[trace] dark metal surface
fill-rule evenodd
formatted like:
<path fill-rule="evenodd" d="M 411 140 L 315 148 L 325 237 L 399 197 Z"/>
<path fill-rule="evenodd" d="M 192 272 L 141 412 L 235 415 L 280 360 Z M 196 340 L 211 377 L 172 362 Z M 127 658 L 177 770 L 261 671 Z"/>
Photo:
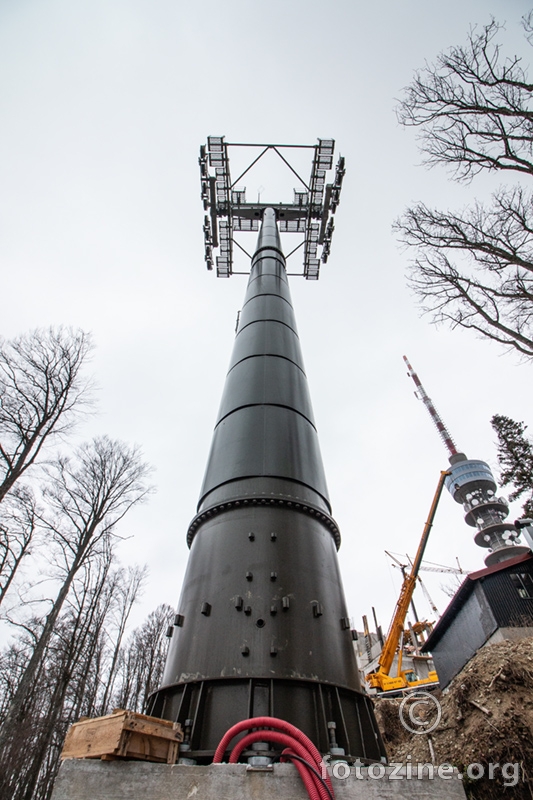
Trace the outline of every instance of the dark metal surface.
<path fill-rule="evenodd" d="M 520 627 L 533 628 L 533 597 L 522 597 L 512 576 L 533 575 L 533 558 L 518 558 L 509 567 L 507 561 L 497 567 L 470 574 L 440 619 L 438 624 L 424 646 L 423 651 L 431 651 L 441 688 L 445 688 L 456 674 L 463 668 L 478 650 L 498 628 Z"/>
<path fill-rule="evenodd" d="M 148 712 L 182 722 L 193 719 L 191 756 L 208 761 L 223 733 L 236 721 L 260 714 L 279 716 L 301 727 L 325 753 L 328 749 L 327 721 L 336 722 L 339 741 L 350 755 L 376 760 L 384 754 L 369 700 L 361 692 L 336 551 L 341 539 L 331 515 L 327 490 L 274 213 L 267 209 L 259 238 L 201 494 L 197 515 L 189 529 L 190 556 L 177 612 L 181 625 L 174 626 L 161 689 L 152 696 Z"/>
<path fill-rule="evenodd" d="M 283 323 L 264 320 L 255 323 L 253 331 L 254 335 L 246 337 L 238 336 L 235 342 L 230 368 L 242 360 L 255 355 L 281 356 L 296 364 L 304 371 L 299 339 L 294 335 L 294 331 Z"/>
<path fill-rule="evenodd" d="M 178 721 L 185 727 L 186 720 L 192 720 L 190 743 L 192 756 L 201 762 L 209 762 L 224 733 L 237 722 L 257 716 L 272 716 L 286 720 L 304 732 L 324 755 L 329 749 L 328 722 L 336 721 L 336 740 L 347 754 L 357 755 L 364 763 L 379 761 L 384 754 L 381 736 L 376 724 L 372 702 L 368 696 L 357 694 L 331 685 L 294 680 L 284 680 L 276 678 L 237 678 L 183 683 L 172 692 L 160 692 L 152 697 L 149 714 Z"/>
<path fill-rule="evenodd" d="M 243 504 L 264 504 L 267 500 L 270 505 L 275 504 L 282 506 L 304 509 L 315 509 L 317 513 L 324 512 L 325 517 L 324 521 L 331 529 L 336 528 L 336 522 L 331 518 L 329 504 L 312 489 L 301 483 L 270 476 L 263 476 L 260 483 L 253 477 L 230 481 L 218 486 L 204 498 L 196 516 L 191 523 L 191 527 L 198 527 L 197 523 L 204 514 L 209 514 L 212 509 L 223 503 L 232 508 L 239 501 Z M 340 534 L 336 545 L 340 546 Z"/>
<path fill-rule="evenodd" d="M 480 580 L 484 581 L 487 577 L 500 573 L 510 573 L 530 572 L 533 568 L 533 554 L 519 555 L 518 557 L 469 574 L 464 580 L 435 626 L 422 648 L 422 652 L 433 652 L 441 638 L 443 638 L 472 593 Z"/>
<path fill-rule="evenodd" d="M 487 577 L 482 582 L 484 592 L 493 614 L 499 627 L 533 627 L 533 597 L 522 596 L 517 587 L 517 579 L 512 577 L 527 575 L 533 577 L 533 560 L 529 560 L 519 566 L 515 565 Z"/>
<path fill-rule="evenodd" d="M 457 614 L 453 623 L 431 651 L 434 664 L 439 677 L 440 688 L 444 689 L 458 672 L 464 667 L 477 651 L 495 631 L 498 627 L 479 583 Z"/>
<path fill-rule="evenodd" d="M 222 483 L 239 478 L 269 476 L 280 477 L 299 482 L 314 489 L 322 497 L 327 500 L 327 488 L 321 462 L 316 430 L 304 417 L 292 409 L 267 404 L 263 405 L 240 408 L 235 413 L 225 417 L 216 428 L 200 500 L 209 492 Z"/>
<path fill-rule="evenodd" d="M 179 604 L 178 613 L 184 616 L 183 626 L 174 632 L 163 681 L 164 685 L 190 679 L 190 663 L 202 666 L 194 671 L 194 677 L 219 678 L 227 674 L 228 664 L 242 676 L 259 677 L 274 671 L 277 676 L 321 681 L 355 689 L 359 687 L 354 665 L 350 630 L 342 630 L 341 619 L 347 616 L 333 537 L 321 522 L 305 514 L 286 508 L 257 506 L 232 509 L 214 517 L 202 525 L 192 544 L 184 585 L 188 587 Z M 245 614 L 235 607 L 235 597 L 242 597 L 251 614 Z M 201 617 L 201 605 L 206 601 L 212 605 L 210 618 Z M 323 612 L 319 619 L 312 614 L 315 602 L 322 604 Z M 250 658 L 240 658 L 240 649 L 244 644 L 250 648 Z M 278 650 L 275 661 L 269 651 L 273 645 Z M 284 596 L 290 600 L 288 608 L 281 607 Z M 246 578 L 247 572 L 252 572 L 252 580 Z M 276 572 L 276 580 L 271 579 L 271 572 Z"/>
<path fill-rule="evenodd" d="M 295 410 L 314 427 L 313 413 L 309 399 L 306 376 L 299 367 L 285 357 L 271 356 L 263 358 L 249 358 L 239 362 L 228 374 L 219 412 L 219 421 L 233 412 L 246 406 L 269 404 Z"/>
<path fill-rule="evenodd" d="M 208 495 L 222 485 L 235 480 L 267 477 L 280 478 L 303 485 L 317 493 L 316 502 L 329 506 L 328 493 L 296 329 L 296 325 L 274 211 L 267 210 L 258 239 L 236 339 L 234 356 L 231 361 L 199 503 L 199 508 Z M 270 353 L 272 340 L 277 344 L 277 355 Z"/>

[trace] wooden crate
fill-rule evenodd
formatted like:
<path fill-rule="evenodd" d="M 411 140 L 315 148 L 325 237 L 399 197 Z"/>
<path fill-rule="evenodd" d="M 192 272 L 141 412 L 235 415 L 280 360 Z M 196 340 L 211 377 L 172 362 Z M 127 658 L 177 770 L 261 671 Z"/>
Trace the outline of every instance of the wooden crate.
<path fill-rule="evenodd" d="M 173 764 L 177 761 L 180 742 L 184 740 L 181 726 L 177 723 L 132 712 L 118 709 L 109 715 L 97 718 L 87 718 L 73 724 L 67 734 L 61 758 L 100 758 L 104 760 L 111 760 L 123 758 Z"/>

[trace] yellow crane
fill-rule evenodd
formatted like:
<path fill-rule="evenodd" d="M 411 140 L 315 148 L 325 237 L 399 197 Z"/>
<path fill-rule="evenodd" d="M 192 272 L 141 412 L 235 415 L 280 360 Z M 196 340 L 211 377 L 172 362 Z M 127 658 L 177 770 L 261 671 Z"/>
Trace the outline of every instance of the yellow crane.
<path fill-rule="evenodd" d="M 420 679 L 410 670 L 402 670 L 403 639 L 405 620 L 410 602 L 411 602 L 421 564 L 446 477 L 451 473 L 442 470 L 430 510 L 415 557 L 412 564 L 409 574 L 405 574 L 400 594 L 384 645 L 380 657 L 377 670 L 366 675 L 366 679 L 370 686 L 381 691 L 388 691 L 430 685 L 438 682 L 438 677 L 436 671 L 430 671 L 426 679 Z M 391 676 L 390 672 L 397 650 L 398 652 L 398 667 L 396 676 Z"/>

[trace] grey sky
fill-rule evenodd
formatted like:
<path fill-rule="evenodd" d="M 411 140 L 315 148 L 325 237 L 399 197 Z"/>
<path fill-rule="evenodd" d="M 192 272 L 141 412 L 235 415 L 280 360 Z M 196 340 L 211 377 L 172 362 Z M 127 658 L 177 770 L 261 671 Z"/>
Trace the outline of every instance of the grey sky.
<path fill-rule="evenodd" d="M 407 258 L 391 235 L 391 222 L 416 198 L 446 208 L 463 206 L 475 196 L 483 198 L 502 182 L 501 176 L 484 176 L 469 187 L 453 185 L 444 171 L 420 168 L 414 132 L 400 129 L 393 112 L 395 101 L 415 70 L 449 46 L 463 42 L 470 24 L 488 22 L 491 14 L 508 24 L 501 38 L 508 52 L 531 55 L 518 23 L 529 5 L 521 0 L 363 3 L 353 0 L 273 0 L 266 4 L 245 0 L 192 4 L 173 0 L 1 0 L 0 7 L 0 229 L 2 257 L 2 334 L 9 337 L 37 326 L 64 323 L 93 331 L 97 346 L 92 366 L 100 387 L 100 414 L 79 432 L 85 437 L 101 431 L 140 444 L 157 469 L 158 495 L 128 517 L 120 533 L 133 536 L 120 548 L 125 562 L 149 562 L 151 574 L 138 619 L 159 602 L 177 603 L 187 552 L 184 535 L 196 505 L 246 279 L 219 280 L 204 268 L 197 154 L 208 134 L 225 135 L 229 141 L 313 142 L 333 136 L 348 165 L 331 256 L 317 284 L 294 278 L 291 284 L 334 513 L 344 537 L 340 555 L 349 608 L 356 621 L 375 604 L 384 627 L 388 624 L 400 582 L 387 566 L 384 549 L 414 553 L 446 453 L 405 372 L 401 355 L 406 352 L 460 446 L 470 456 L 496 463 L 490 419 L 494 412 L 531 420 L 531 368 L 467 333 L 436 329 L 420 317 L 403 279 Z M 466 567 L 481 568 L 483 554 L 473 543 L 459 507 L 446 495 L 442 500 L 427 554 L 429 560 L 452 564 L 457 555 Z M 260 189 L 278 199 L 273 174 L 267 170 L 244 181 L 251 197 Z M 446 600 L 438 589 L 447 576 L 427 577 L 441 610 Z"/>

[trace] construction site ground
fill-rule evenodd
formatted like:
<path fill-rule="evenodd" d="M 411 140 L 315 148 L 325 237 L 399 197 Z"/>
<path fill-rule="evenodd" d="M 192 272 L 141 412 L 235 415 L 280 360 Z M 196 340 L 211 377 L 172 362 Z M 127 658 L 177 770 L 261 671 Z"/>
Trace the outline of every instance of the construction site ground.
<path fill-rule="evenodd" d="M 390 762 L 452 764 L 464 775 L 464 786 L 468 797 L 477 800 L 488 800 L 506 798 L 531 800 L 533 796 L 533 637 L 513 642 L 505 641 L 482 648 L 443 692 L 438 691 L 433 694 L 440 704 L 442 715 L 438 726 L 429 733 L 418 734 L 410 733 L 402 723 L 400 712 L 401 698 L 381 698 L 376 701 L 377 718 L 385 740 Z M 482 765 L 484 775 L 481 779 L 468 778 L 467 765 Z M 516 765 L 520 767 L 506 767 L 507 776 L 513 775 L 513 769 L 520 772 L 520 780 L 513 787 L 511 778 L 504 779 L 501 772 L 503 765 Z M 473 777 L 481 771 L 477 766 L 469 769 Z M 424 705 L 419 705 L 415 719 L 419 718 Z M 493 764 L 493 778 L 489 778 L 489 764 Z M 436 711 L 428 705 L 428 716 Z M 404 704 L 403 717 L 409 708 Z"/>

